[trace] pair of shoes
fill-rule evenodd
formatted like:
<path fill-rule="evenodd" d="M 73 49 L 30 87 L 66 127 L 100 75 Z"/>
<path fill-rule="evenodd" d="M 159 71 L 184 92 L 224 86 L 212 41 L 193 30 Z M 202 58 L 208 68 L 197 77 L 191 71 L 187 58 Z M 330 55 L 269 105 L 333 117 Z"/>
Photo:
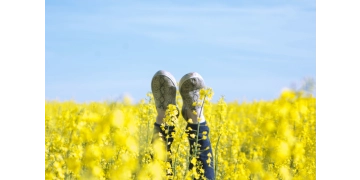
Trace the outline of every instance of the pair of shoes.
<path fill-rule="evenodd" d="M 185 74 L 181 79 L 179 83 L 179 88 L 181 96 L 183 100 L 183 105 L 181 113 L 185 120 L 193 119 L 192 120 L 193 123 L 204 122 L 205 120 L 201 106 L 193 106 L 193 102 L 199 102 L 200 93 L 199 95 L 200 89 L 205 88 L 205 84 L 204 80 L 201 75 L 195 72 L 190 72 L 192 73 Z M 169 104 L 176 105 L 176 81 L 172 74 L 168 72 L 163 70 L 158 70 L 153 77 L 151 83 L 151 88 L 155 101 L 156 108 L 158 113 L 157 122 L 162 122 L 162 120 L 165 116 L 165 112 Z M 201 119 L 198 121 L 198 117 Z"/>

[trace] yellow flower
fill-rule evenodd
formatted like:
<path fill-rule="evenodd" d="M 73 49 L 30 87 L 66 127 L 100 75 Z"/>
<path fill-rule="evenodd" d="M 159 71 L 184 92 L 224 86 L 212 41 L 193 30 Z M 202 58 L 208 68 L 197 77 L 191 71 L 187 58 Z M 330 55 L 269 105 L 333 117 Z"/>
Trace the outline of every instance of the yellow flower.
<path fill-rule="evenodd" d="M 197 160 L 194 156 L 191 161 L 191 162 L 195 167 Z"/>
<path fill-rule="evenodd" d="M 211 158 L 209 156 L 208 159 L 206 161 L 209 166 L 210 166 L 211 160 Z"/>
<path fill-rule="evenodd" d="M 195 146 L 188 147 L 188 138 L 196 139 L 196 135 L 190 127 L 182 130 L 189 123 L 193 123 L 192 118 L 177 122 L 178 108 L 174 105 L 168 106 L 161 129 L 167 133 L 164 137 L 152 140 L 153 136 L 158 137 L 153 125 L 157 115 L 155 103 L 152 93 L 148 93 L 147 100 L 142 100 L 137 104 L 126 102 L 96 102 L 86 103 L 45 101 L 45 179 L 134 179 L 134 173 L 137 179 L 203 179 L 204 168 L 214 162 L 212 169 L 217 167 L 216 179 L 245 179 L 250 176 L 256 179 L 316 179 L 316 98 L 302 95 L 298 92 L 289 91 L 270 101 L 236 102 L 227 102 L 223 96 L 215 104 L 209 101 L 213 93 L 211 89 L 207 88 L 200 91 L 202 98 L 192 105 L 197 106 L 204 106 L 204 114 L 208 127 L 212 130 L 202 132 L 202 138 L 210 140 L 213 148 L 211 153 L 206 154 L 206 164 L 197 163 L 196 157 L 200 154 L 189 154 L 189 149 Z M 171 153 L 166 150 L 166 144 L 162 139 L 171 138 L 175 140 L 171 143 Z M 182 106 L 181 93 L 177 91 L 176 105 Z M 174 125 L 174 132 L 168 130 L 166 125 Z M 193 169 L 188 170 L 188 163 L 195 165 Z M 211 146 L 201 147 L 208 151 Z M 175 176 L 165 176 L 170 172 Z M 172 159 L 173 167 L 168 163 Z"/>

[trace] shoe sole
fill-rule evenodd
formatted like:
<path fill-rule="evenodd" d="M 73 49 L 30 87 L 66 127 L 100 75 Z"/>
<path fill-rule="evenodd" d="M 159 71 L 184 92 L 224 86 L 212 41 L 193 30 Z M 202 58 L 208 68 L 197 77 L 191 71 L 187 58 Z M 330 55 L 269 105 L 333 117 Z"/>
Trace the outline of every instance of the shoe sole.
<path fill-rule="evenodd" d="M 174 77 L 169 72 L 161 70 L 157 71 L 159 72 L 156 72 L 152 79 L 151 83 L 151 87 L 152 91 L 155 101 L 156 107 L 161 109 L 166 110 L 168 105 L 171 104 L 176 104 L 176 81 Z"/>
<path fill-rule="evenodd" d="M 189 73 L 183 76 L 180 81 L 179 84 L 179 88 L 180 90 L 182 86 L 185 81 L 190 79 L 193 78 L 199 78 L 203 83 L 204 81 L 204 80 L 201 75 L 195 72 L 191 72 L 193 73 Z"/>
<path fill-rule="evenodd" d="M 182 97 L 183 100 L 182 115 L 186 121 L 187 120 L 189 119 L 188 114 L 187 114 L 189 109 L 191 111 L 196 110 L 198 114 L 199 112 L 200 114 L 201 107 L 197 106 L 193 106 L 193 103 L 198 101 L 200 97 L 199 92 L 199 90 L 206 87 L 205 84 L 204 80 L 201 75 L 195 72 L 194 72 L 184 75 L 181 79 L 179 85 L 180 93 Z M 198 116 L 202 116 L 203 112 L 202 111 L 200 115 L 199 113 Z"/>

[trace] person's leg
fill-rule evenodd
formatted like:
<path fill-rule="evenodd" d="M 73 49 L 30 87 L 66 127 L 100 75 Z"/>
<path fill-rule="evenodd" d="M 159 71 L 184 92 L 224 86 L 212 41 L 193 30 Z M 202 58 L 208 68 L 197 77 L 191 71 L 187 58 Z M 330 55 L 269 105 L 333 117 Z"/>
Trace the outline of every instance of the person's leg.
<path fill-rule="evenodd" d="M 174 126 L 170 126 L 166 124 L 164 120 L 165 116 L 165 112 L 169 104 L 176 105 L 176 81 L 174 77 L 167 71 L 159 70 L 153 77 L 151 83 L 151 89 L 154 97 L 156 108 L 158 114 L 156 118 L 156 122 L 154 124 L 154 128 L 152 142 L 153 144 L 155 140 L 160 140 L 164 142 L 164 146 L 166 146 L 166 150 L 171 153 L 170 148 L 173 141 L 173 137 L 171 135 L 172 132 L 174 132 Z M 171 158 L 168 158 L 168 163 L 172 164 Z M 166 125 L 161 127 L 161 124 L 165 124 Z M 169 135 L 167 139 L 167 135 Z"/>
<path fill-rule="evenodd" d="M 204 176 L 208 179 L 214 179 L 214 175 L 213 156 L 211 144 L 209 137 L 208 139 L 209 131 L 209 127 L 207 126 L 205 118 L 203 114 L 203 107 L 198 105 L 193 106 L 195 102 L 201 101 L 199 91 L 206 87 L 203 79 L 200 74 L 196 73 L 189 73 L 183 76 L 180 81 L 179 85 L 180 91 L 183 101 L 183 105 L 181 113 L 184 118 L 188 123 L 186 129 L 188 136 L 190 147 L 190 153 L 192 157 L 196 157 L 196 162 L 200 162 L 204 171 Z M 190 163 L 189 168 L 190 169 L 194 168 L 194 163 Z M 193 122 L 188 122 L 190 118 Z"/>
<path fill-rule="evenodd" d="M 196 160 L 200 162 L 201 162 L 202 167 L 204 170 L 204 176 L 208 179 L 214 179 L 214 175 L 213 156 L 212 149 L 210 140 L 208 137 L 209 132 L 209 128 L 206 123 L 206 121 L 198 124 L 192 124 L 188 123 L 186 129 L 192 128 L 186 133 L 188 133 L 188 137 L 190 146 L 190 154 L 193 155 L 197 154 L 197 156 Z M 194 163 L 190 163 L 189 168 L 190 169 L 194 168 Z M 197 143 L 199 147 L 196 146 L 196 141 Z M 197 137 L 197 142 L 196 140 Z"/>
<path fill-rule="evenodd" d="M 161 141 L 161 143 L 160 143 L 163 149 L 167 149 L 166 150 L 165 152 L 168 154 L 165 154 L 157 152 L 154 154 L 157 154 L 161 156 L 161 159 L 166 158 L 166 162 L 170 164 L 170 167 L 166 169 L 166 173 L 168 176 L 172 176 L 173 175 L 172 168 L 172 160 L 171 156 L 169 156 L 171 153 L 171 146 L 174 139 L 171 134 L 174 132 L 175 132 L 174 127 L 175 126 L 168 126 L 166 125 L 162 127 L 158 124 L 155 121 L 154 126 L 152 141 L 151 143 L 155 145 L 155 150 L 157 149 L 155 144 L 158 144 L 154 141 Z M 154 158 L 153 155 L 152 158 Z"/>

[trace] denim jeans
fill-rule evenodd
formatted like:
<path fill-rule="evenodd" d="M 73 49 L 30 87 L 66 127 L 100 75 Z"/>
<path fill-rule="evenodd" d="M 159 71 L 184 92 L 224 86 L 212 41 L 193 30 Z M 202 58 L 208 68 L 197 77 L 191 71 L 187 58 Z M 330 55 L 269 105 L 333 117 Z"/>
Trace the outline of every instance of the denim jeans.
<path fill-rule="evenodd" d="M 215 179 L 214 175 L 213 156 L 211 144 L 210 140 L 208 136 L 210 132 L 209 133 L 210 130 L 205 120 L 205 122 L 198 124 L 191 124 L 187 124 L 186 128 L 189 142 L 190 150 L 190 159 L 194 154 L 195 152 L 194 143 L 196 143 L 196 138 L 198 138 L 197 144 L 200 145 L 197 151 L 198 151 L 196 158 L 197 162 L 200 162 L 202 167 L 204 170 L 204 175 L 207 179 L 211 180 Z M 153 142 L 155 138 L 162 138 L 164 142 L 167 142 L 165 138 L 167 134 L 162 130 L 159 124 L 155 123 L 154 124 L 154 131 Z M 171 137 L 167 139 L 168 144 L 166 146 L 167 151 L 171 152 L 170 148 L 172 143 L 174 139 L 170 136 Z M 170 134 L 175 131 L 174 130 L 174 126 L 165 126 L 165 130 L 169 130 L 169 134 Z M 189 165 L 189 170 L 191 170 L 194 166 L 191 162 Z M 169 159 L 168 158 L 168 163 L 169 161 L 171 165 L 173 160 Z M 205 162 L 210 158 L 210 163 Z M 197 132 L 198 128 L 199 124 L 199 132 Z M 208 137 L 204 139 L 203 138 L 204 136 Z M 160 137 L 159 133 L 161 133 L 161 137 Z M 210 157 L 207 155 L 210 153 Z M 191 130 L 188 129 L 191 128 Z M 188 160 L 191 161 L 191 159 Z"/>
<path fill-rule="evenodd" d="M 204 176 L 208 179 L 214 179 L 214 173 L 213 156 L 211 144 L 209 137 L 208 137 L 210 129 L 207 125 L 206 120 L 205 122 L 197 124 L 188 124 L 186 128 L 188 131 L 189 127 L 192 129 L 187 132 L 189 141 L 190 149 L 190 154 L 194 156 L 194 149 L 195 151 L 194 145 L 196 142 L 196 135 L 198 139 L 197 143 L 201 146 L 198 149 L 199 155 L 198 153 L 197 161 L 200 161 L 203 169 L 204 169 Z M 194 165 L 190 162 L 189 169 L 192 169 Z M 191 134 L 195 134 L 195 138 L 191 137 Z M 210 163 L 205 162 L 210 158 Z M 209 158 L 208 154 L 212 155 Z M 203 137 L 206 136 L 205 140 Z M 199 132 L 196 131 L 199 129 Z"/>

